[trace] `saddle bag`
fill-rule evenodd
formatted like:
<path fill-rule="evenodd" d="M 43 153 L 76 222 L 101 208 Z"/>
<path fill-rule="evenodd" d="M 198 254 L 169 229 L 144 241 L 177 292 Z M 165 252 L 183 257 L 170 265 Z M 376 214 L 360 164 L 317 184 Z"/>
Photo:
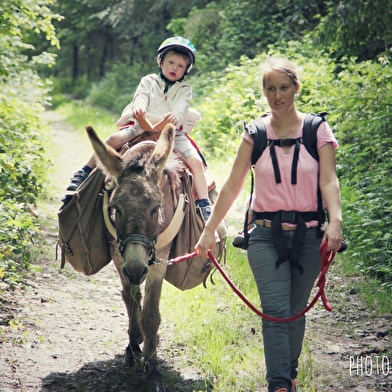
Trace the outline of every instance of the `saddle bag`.
<path fill-rule="evenodd" d="M 81 272 L 86 275 L 91 275 L 96 273 L 109 263 L 111 260 L 109 245 L 113 238 L 109 233 L 105 225 L 102 208 L 103 206 L 103 189 L 105 177 L 100 169 L 96 168 L 90 175 L 80 186 L 74 193 L 70 202 L 64 206 L 61 207 L 58 213 L 58 222 L 59 228 L 57 245 L 61 250 L 61 268 L 65 266 L 65 261 L 69 262 L 76 271 Z"/>
<path fill-rule="evenodd" d="M 188 198 L 188 206 L 180 229 L 173 241 L 170 252 L 169 259 L 173 259 L 193 252 L 196 244 L 204 228 L 204 221 L 196 206 L 192 189 L 192 175 L 184 175 L 182 176 L 183 188 Z M 165 277 L 166 280 L 177 288 L 182 290 L 186 290 L 194 288 L 202 283 L 206 286 L 206 281 L 210 273 L 213 268 L 213 264 L 209 258 L 205 258 L 201 256 L 197 256 L 185 261 L 171 265 L 168 265 Z M 223 222 L 218 230 L 220 241 L 216 243 L 215 256 L 218 257 L 221 255 L 225 246 L 225 239 L 227 235 L 227 229 L 226 222 Z M 213 196 L 210 190 L 210 197 Z"/>

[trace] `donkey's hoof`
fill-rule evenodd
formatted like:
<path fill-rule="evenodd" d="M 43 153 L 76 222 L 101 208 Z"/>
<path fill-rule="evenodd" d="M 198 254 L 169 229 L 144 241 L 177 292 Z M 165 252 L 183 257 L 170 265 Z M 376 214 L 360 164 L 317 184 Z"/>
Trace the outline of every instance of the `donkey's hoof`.
<path fill-rule="evenodd" d="M 165 392 L 165 390 L 163 380 L 163 375 L 156 369 L 153 370 L 153 371 L 146 376 L 146 379 L 148 388 L 148 392 Z"/>
<path fill-rule="evenodd" d="M 131 368 L 135 366 L 136 362 L 136 360 L 141 358 L 143 354 L 143 353 L 139 346 L 135 347 L 132 348 L 128 345 L 126 349 L 123 362 L 123 366 L 126 367 Z"/>

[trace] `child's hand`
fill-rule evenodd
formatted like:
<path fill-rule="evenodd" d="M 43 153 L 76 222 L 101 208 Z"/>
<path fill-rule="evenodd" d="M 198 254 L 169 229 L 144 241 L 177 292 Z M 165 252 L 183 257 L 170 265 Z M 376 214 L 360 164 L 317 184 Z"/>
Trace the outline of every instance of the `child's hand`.
<path fill-rule="evenodd" d="M 146 114 L 146 110 L 145 110 L 142 108 L 134 108 L 132 112 L 132 116 L 136 119 L 138 117 L 147 115 Z"/>
<path fill-rule="evenodd" d="M 143 129 L 145 131 L 150 131 L 154 128 L 153 127 L 150 121 L 146 118 L 144 114 L 135 114 L 134 117 L 135 119 Z"/>
<path fill-rule="evenodd" d="M 174 124 L 172 125 L 176 125 L 178 121 L 177 117 L 173 114 L 173 113 L 169 112 L 163 116 L 164 120 L 166 120 L 168 122 Z"/>

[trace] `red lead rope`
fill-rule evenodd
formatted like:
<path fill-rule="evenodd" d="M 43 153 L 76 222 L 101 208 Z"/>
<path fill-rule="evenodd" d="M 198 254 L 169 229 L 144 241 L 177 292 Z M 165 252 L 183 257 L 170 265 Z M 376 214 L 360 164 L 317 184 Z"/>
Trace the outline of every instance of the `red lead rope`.
<path fill-rule="evenodd" d="M 314 306 L 320 296 L 327 311 L 333 310 L 328 301 L 324 291 L 326 280 L 326 274 L 335 256 L 335 252 L 327 252 L 327 242 L 325 241 L 320 245 L 321 263 L 321 271 L 317 283 L 318 291 L 314 298 L 311 302 L 304 310 L 293 316 L 284 318 L 276 318 L 263 313 L 259 310 L 246 298 L 229 278 L 211 252 L 208 253 L 209 257 L 216 267 L 233 290 L 254 313 L 267 320 L 275 322 L 285 323 L 293 321 L 301 317 L 306 313 Z M 175 264 L 197 256 L 195 252 L 178 257 L 169 261 L 169 264 Z"/>

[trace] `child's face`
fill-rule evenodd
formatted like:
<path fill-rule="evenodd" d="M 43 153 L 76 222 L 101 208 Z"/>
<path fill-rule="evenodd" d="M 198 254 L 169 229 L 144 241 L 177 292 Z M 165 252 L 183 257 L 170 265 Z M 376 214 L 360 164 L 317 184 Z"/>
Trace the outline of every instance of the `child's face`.
<path fill-rule="evenodd" d="M 186 57 L 180 56 L 176 54 L 172 54 L 168 53 L 168 54 L 164 56 L 163 62 L 161 63 L 161 67 L 163 75 L 169 80 L 173 82 L 180 80 L 184 75 L 187 69 L 189 61 Z"/>

